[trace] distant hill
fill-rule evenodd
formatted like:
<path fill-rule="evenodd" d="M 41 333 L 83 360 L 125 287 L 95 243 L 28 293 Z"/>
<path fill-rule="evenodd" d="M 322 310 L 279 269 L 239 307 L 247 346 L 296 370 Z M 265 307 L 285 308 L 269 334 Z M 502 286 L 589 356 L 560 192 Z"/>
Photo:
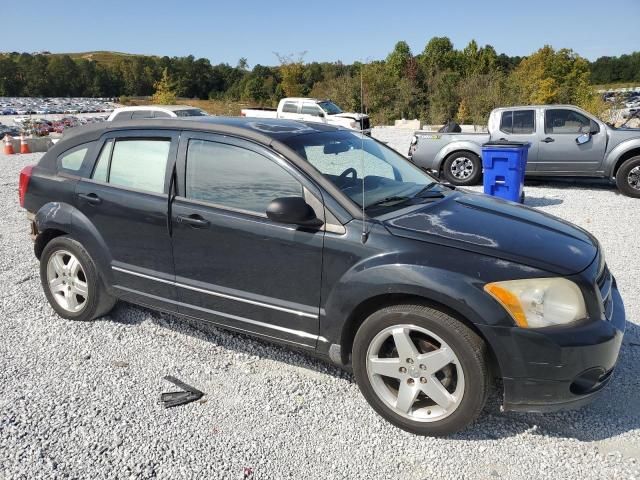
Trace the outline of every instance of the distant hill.
<path fill-rule="evenodd" d="M 124 58 L 143 57 L 158 57 L 151 55 L 135 54 L 111 51 L 90 51 L 88 52 L 66 53 L 49 53 L 46 55 L 57 56 L 67 55 L 73 59 L 79 59 L 92 60 L 100 64 L 111 65 Z"/>

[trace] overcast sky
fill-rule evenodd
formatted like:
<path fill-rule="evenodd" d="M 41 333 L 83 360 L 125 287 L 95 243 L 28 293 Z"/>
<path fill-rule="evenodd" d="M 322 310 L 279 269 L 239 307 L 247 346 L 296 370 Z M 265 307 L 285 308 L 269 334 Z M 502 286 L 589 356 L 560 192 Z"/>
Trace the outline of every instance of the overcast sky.
<path fill-rule="evenodd" d="M 212 63 L 226 62 L 235 65 L 240 57 L 246 57 L 251 67 L 258 63 L 266 65 L 278 64 L 274 52 L 285 54 L 306 51 L 305 61 L 342 61 L 346 63 L 384 58 L 398 40 L 407 40 L 414 53 L 419 53 L 432 36 L 448 36 L 457 48 L 462 48 L 473 38 L 481 45 L 492 44 L 500 54 L 527 55 L 546 44 L 559 48 L 570 48 L 591 60 L 604 55 L 614 56 L 640 49 L 638 30 L 640 18 L 640 0 L 536 0 L 524 2 L 519 0 L 426 0 L 419 2 L 370 0 L 365 2 L 344 0 L 299 1 L 184 1 L 110 0 L 103 2 L 68 0 L 46 4 L 28 0 L 11 3 L 11 12 L 6 9 L 0 32 L 0 51 L 28 51 L 75 52 L 97 50 L 175 56 L 191 55 L 209 58 Z"/>

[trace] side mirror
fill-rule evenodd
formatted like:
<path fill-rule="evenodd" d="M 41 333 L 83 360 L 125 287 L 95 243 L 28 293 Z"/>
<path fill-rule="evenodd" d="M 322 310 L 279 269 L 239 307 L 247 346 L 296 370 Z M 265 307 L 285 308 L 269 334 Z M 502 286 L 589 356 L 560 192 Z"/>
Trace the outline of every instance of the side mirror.
<path fill-rule="evenodd" d="M 578 145 L 582 145 L 588 143 L 591 139 L 591 133 L 584 133 L 577 137 L 576 140 L 575 140 Z"/>
<path fill-rule="evenodd" d="M 319 117 L 322 118 L 326 117 L 325 116 L 324 112 L 320 112 L 316 115 Z"/>
<path fill-rule="evenodd" d="M 276 222 L 287 224 L 291 224 L 309 227 L 318 227 L 323 225 L 323 221 L 316 217 L 315 213 L 311 206 L 301 197 L 282 197 L 274 199 L 268 206 L 266 213 L 268 218 Z"/>

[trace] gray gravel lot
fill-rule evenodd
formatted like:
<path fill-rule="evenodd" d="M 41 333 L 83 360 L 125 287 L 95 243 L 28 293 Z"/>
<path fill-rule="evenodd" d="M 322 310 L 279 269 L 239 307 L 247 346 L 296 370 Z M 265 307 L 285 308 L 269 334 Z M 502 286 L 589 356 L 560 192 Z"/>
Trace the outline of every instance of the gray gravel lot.
<path fill-rule="evenodd" d="M 0 158 L 0 204 L 4 212 L 0 219 L 0 478 L 157 478 L 425 479 L 564 478 L 603 479 L 640 478 L 640 327 L 639 200 L 629 199 L 600 184 L 546 184 L 526 186 L 528 204 L 586 227 L 601 240 L 625 301 L 629 324 L 616 376 L 599 401 L 579 411 L 546 415 L 502 414 L 494 394 L 480 420 L 470 429 L 449 439 L 420 438 L 388 425 L 369 408 L 350 375 L 307 356 L 243 336 L 120 303 L 110 316 L 92 323 L 76 323 L 58 318 L 47 304 L 39 282 L 37 262 L 33 255 L 25 213 L 18 206 L 17 183 L 20 168 L 40 158 L 38 154 Z M 162 377 L 170 373 L 206 392 L 206 401 L 165 411 L 157 402 L 160 392 L 172 390 Z M 376 131 L 376 135 L 390 141 L 405 153 L 410 132 Z"/>

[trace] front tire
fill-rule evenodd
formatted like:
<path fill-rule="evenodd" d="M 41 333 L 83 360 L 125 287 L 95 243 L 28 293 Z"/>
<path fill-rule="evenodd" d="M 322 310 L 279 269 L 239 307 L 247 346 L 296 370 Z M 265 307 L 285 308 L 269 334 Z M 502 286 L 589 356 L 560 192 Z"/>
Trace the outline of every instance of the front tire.
<path fill-rule="evenodd" d="M 459 152 L 452 154 L 446 158 L 443 167 L 443 176 L 445 180 L 451 184 L 458 186 L 470 186 L 479 183 L 482 173 L 482 164 L 480 158 L 472 152 Z"/>
<path fill-rule="evenodd" d="M 399 428 L 418 435 L 445 436 L 457 432 L 475 421 L 485 404 L 489 389 L 489 376 L 486 359 L 486 347 L 482 339 L 464 324 L 444 312 L 420 305 L 396 305 L 379 310 L 366 319 L 356 333 L 353 350 L 353 368 L 357 383 L 366 400 L 382 417 Z"/>
<path fill-rule="evenodd" d="M 62 236 L 53 239 L 45 246 L 40 259 L 40 277 L 43 288 L 48 301 L 57 314 L 66 319 L 81 321 L 89 321 L 104 315 L 110 311 L 116 303 L 116 299 L 107 293 L 99 276 L 95 265 L 88 253 L 80 243 L 66 236 Z"/>
<path fill-rule="evenodd" d="M 640 198 L 640 156 L 636 156 L 627 160 L 621 165 L 616 173 L 616 184 L 621 193 L 627 196 L 638 198 Z"/>

